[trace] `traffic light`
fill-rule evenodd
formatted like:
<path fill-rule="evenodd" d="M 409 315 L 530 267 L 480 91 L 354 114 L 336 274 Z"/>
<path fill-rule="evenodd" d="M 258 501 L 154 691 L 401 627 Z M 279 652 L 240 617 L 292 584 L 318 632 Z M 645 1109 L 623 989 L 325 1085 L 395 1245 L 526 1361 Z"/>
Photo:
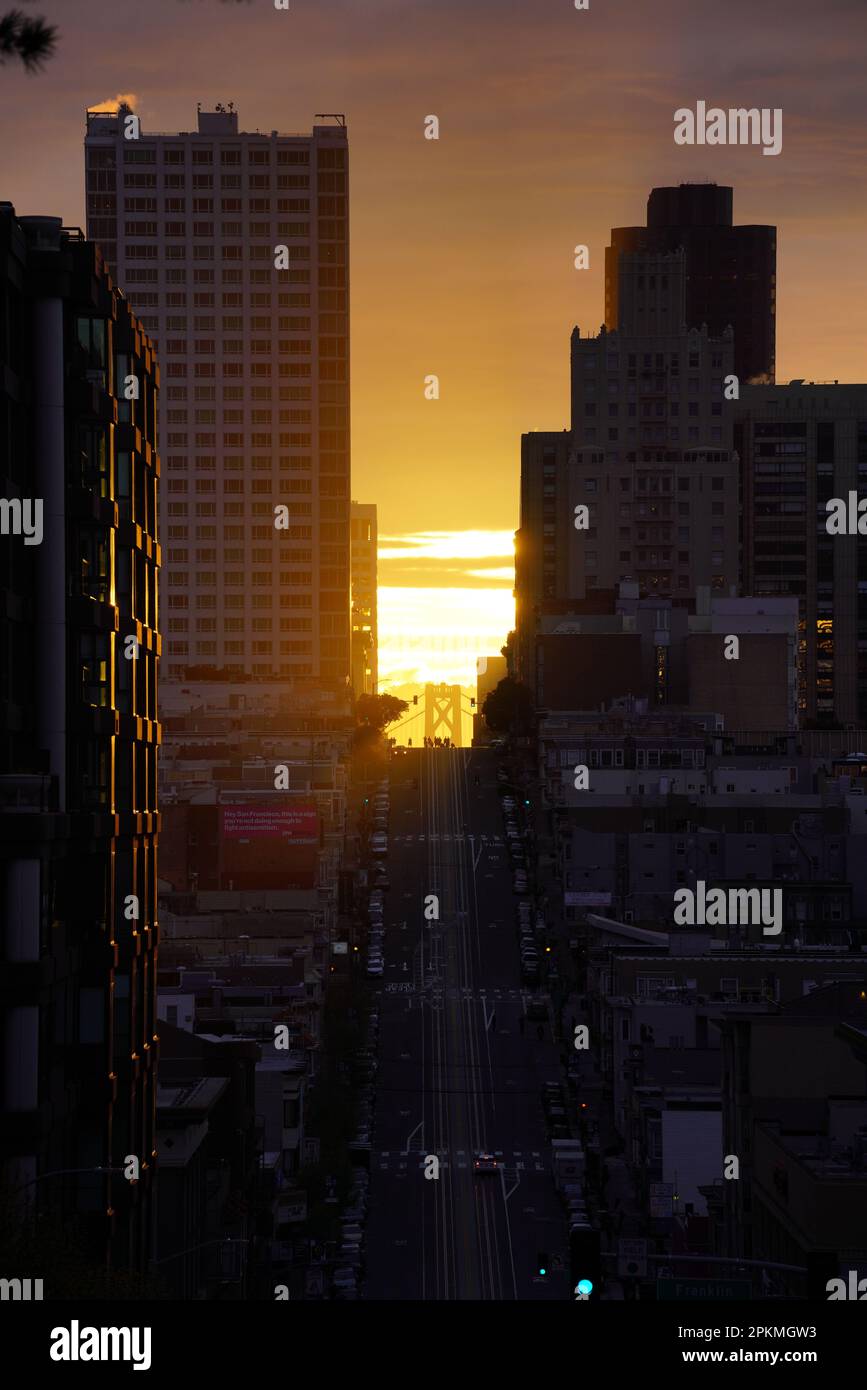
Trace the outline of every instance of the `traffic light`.
<path fill-rule="evenodd" d="M 549 1269 L 548 1257 L 546 1252 L 540 1251 L 539 1250 L 537 1258 L 537 1274 L 540 1276 L 546 1276 Z"/>
<path fill-rule="evenodd" d="M 413 696 L 413 704 L 417 707 L 419 698 L 417 694 Z"/>
<path fill-rule="evenodd" d="M 602 1273 L 599 1231 L 587 1227 L 579 1230 L 573 1229 L 570 1233 L 570 1264 L 571 1286 L 574 1290 L 580 1283 L 590 1283 L 593 1287 L 587 1292 L 590 1302 L 599 1300 Z"/>

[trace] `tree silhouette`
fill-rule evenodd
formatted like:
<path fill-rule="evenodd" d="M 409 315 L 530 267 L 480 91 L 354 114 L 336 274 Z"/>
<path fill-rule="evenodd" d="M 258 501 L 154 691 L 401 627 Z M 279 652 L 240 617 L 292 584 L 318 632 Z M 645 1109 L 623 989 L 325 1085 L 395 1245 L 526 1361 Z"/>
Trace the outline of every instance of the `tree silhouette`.
<path fill-rule="evenodd" d="M 13 9 L 0 17 L 0 65 L 12 60 L 20 61 L 28 73 L 33 74 L 41 70 L 47 60 L 54 56 L 58 37 L 57 25 L 48 24 L 43 17 L 29 18 L 19 9 Z M 249 0 L 233 0 L 234 3 L 249 3 Z"/>
<path fill-rule="evenodd" d="M 57 26 L 48 24 L 42 17 L 28 18 L 21 10 L 13 9 L 0 17 L 0 64 L 17 59 L 30 74 L 37 72 L 54 53 L 58 34 Z"/>
<path fill-rule="evenodd" d="M 387 694 L 360 694 L 356 702 L 356 716 L 360 725 L 369 726 L 380 731 L 400 717 L 408 708 L 407 702 Z"/>
<path fill-rule="evenodd" d="M 532 726 L 533 707 L 532 694 L 528 687 L 510 677 L 505 677 L 485 698 L 482 712 L 488 729 L 495 732 L 527 734 Z"/>

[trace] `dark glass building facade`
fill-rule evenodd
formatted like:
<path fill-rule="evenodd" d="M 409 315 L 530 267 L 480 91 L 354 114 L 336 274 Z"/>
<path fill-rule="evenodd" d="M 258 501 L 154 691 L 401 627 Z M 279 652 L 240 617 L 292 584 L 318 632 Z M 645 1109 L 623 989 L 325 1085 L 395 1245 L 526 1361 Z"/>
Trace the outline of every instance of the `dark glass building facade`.
<path fill-rule="evenodd" d="M 0 204 L 0 493 L 12 517 L 16 501 L 41 508 L 43 530 L 38 542 L 8 529 L 0 538 L 0 1035 L 0 1179 L 15 1208 L 28 1210 L 103 1269 L 141 1273 L 149 1256 L 157 1049 L 155 1020 L 157 803 L 159 612 L 157 372 L 153 349 L 123 294 L 113 285 L 98 247 L 53 217 L 18 217 L 10 204 Z M 140 1167 L 136 1183 L 120 1171 L 134 1155 Z"/>

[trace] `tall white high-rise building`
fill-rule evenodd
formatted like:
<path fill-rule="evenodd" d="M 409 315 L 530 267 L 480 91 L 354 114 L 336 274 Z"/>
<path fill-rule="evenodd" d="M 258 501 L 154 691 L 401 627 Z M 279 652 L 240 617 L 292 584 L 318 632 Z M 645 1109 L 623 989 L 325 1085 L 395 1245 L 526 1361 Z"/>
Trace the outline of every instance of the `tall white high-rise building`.
<path fill-rule="evenodd" d="M 163 561 L 163 675 L 181 677 L 218 671 L 344 689 L 350 678 L 350 516 L 348 212 L 348 143 L 343 116 L 322 116 L 309 135 L 239 131 L 238 113 L 231 108 L 199 113 L 195 132 L 149 134 L 128 106 L 112 114 L 88 112 L 85 143 L 88 236 L 100 244 L 113 274 L 157 346 L 161 375 L 160 447 L 162 466 L 160 533 Z"/>

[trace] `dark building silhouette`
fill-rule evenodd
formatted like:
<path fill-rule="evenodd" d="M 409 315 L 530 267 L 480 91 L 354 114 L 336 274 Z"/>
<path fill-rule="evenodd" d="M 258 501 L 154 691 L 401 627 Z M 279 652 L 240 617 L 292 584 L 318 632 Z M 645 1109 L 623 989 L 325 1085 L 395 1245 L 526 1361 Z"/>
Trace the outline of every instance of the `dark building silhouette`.
<path fill-rule="evenodd" d="M 0 944 L 3 956 L 0 1162 L 1 1181 L 53 1229 L 76 1234 L 99 1268 L 142 1273 L 149 1253 L 157 1048 L 155 1022 L 157 783 L 158 540 L 157 371 L 151 343 L 109 274 L 98 248 L 54 217 L 19 218 L 9 203 L 0 204 L 0 490 L 4 525 L 0 548 Z M 43 519 L 30 537 L 4 524 L 38 505 Z M 138 1182 L 93 1169 L 123 1166 L 130 1154 L 142 1165 Z"/>
<path fill-rule="evenodd" d="M 671 252 L 682 246 L 685 253 L 687 328 L 700 328 L 705 322 L 711 337 L 720 337 L 729 324 L 734 329 L 734 369 L 741 382 L 758 379 L 774 382 L 775 369 L 776 227 L 765 225 L 733 225 L 733 188 L 711 184 L 683 184 L 652 189 L 647 202 L 647 227 L 613 227 L 605 263 L 605 321 L 608 331 L 616 329 L 620 319 L 618 261 L 621 252 Z"/>
<path fill-rule="evenodd" d="M 620 260 L 619 329 L 587 338 L 574 328 L 571 339 L 571 432 L 533 432 L 522 437 L 521 521 L 516 540 L 516 668 L 525 682 L 534 684 L 533 646 L 551 602 L 583 600 L 599 590 L 615 590 L 622 580 L 636 580 L 642 594 L 690 600 L 701 587 L 722 595 L 738 583 L 738 462 L 732 447 L 732 422 L 723 407 L 723 382 L 733 369 L 734 339 L 730 329 L 717 338 L 685 324 L 685 255 L 678 252 L 626 254 Z"/>
<path fill-rule="evenodd" d="M 746 387 L 730 406 L 742 479 L 742 580 L 744 591 L 760 596 L 795 596 L 799 603 L 801 633 L 798 700 L 801 720 L 808 725 L 862 727 L 867 723 L 867 542 L 862 534 L 828 534 L 828 501 L 863 495 L 867 486 L 867 385 L 796 380 L 784 385 Z"/>

